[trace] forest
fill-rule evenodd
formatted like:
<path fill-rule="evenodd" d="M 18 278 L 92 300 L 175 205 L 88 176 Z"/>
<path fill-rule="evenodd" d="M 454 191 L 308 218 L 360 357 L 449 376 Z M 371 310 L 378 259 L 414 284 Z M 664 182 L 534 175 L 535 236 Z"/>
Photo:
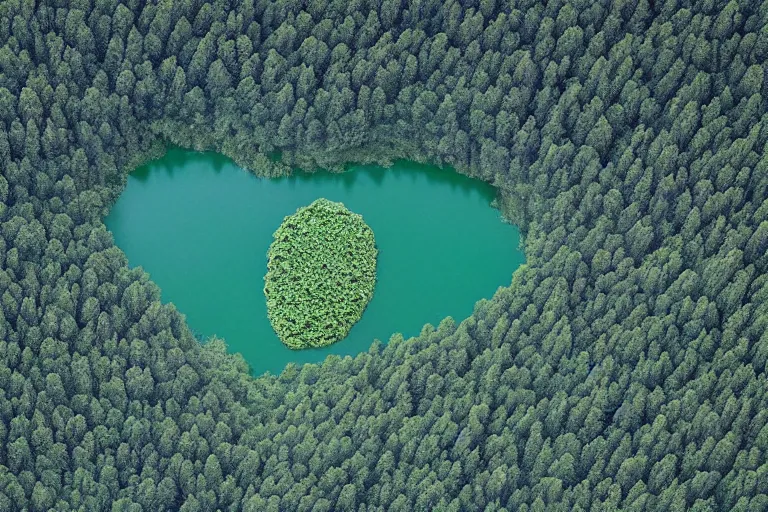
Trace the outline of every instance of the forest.
<path fill-rule="evenodd" d="M 768 121 L 767 112 L 768 2 L 744 0 L 305 0 L 45 0 L 0 1 L 0 511 L 96 511 L 405 511 L 768 510 Z M 471 317 L 427 325 L 416 338 L 394 337 L 353 358 L 330 356 L 321 364 L 289 365 L 278 375 L 252 376 L 243 358 L 229 353 L 220 338 L 198 343 L 177 308 L 160 300 L 160 290 L 140 268 L 131 268 L 102 221 L 135 167 L 162 154 L 169 144 L 223 153 L 262 177 L 283 175 L 293 168 L 342 168 L 346 162 L 386 162 L 398 157 L 449 166 L 498 188 L 498 205 L 525 236 L 526 262 L 494 296 L 478 302 Z"/>

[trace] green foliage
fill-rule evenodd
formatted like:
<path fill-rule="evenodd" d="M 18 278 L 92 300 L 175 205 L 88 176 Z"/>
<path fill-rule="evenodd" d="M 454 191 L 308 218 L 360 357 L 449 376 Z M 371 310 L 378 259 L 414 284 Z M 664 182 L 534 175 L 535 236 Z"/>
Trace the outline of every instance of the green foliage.
<path fill-rule="evenodd" d="M 767 94 L 768 10 L 762 2 L 534 1 L 349 2 L 344 0 L 208 2 L 181 0 L 36 2 L 0 1 L 0 510 L 346 510 L 767 510 L 768 504 L 768 158 Z M 221 340 L 200 344 L 143 271 L 131 268 L 100 220 L 124 186 L 126 172 L 162 152 L 166 143 L 225 153 L 263 176 L 283 174 L 290 166 L 339 168 L 348 161 L 382 162 L 401 157 L 451 166 L 499 188 L 498 204 L 525 234 L 526 266 L 461 324 L 446 320 L 409 341 L 396 336 L 353 358 L 328 357 L 322 365 L 288 366 L 280 376 L 251 377 L 243 359 L 227 354 Z"/>
<path fill-rule="evenodd" d="M 268 271 L 265 277 L 264 293 L 267 299 L 268 316 L 273 327 L 284 344 L 293 349 L 325 346 L 346 337 L 350 329 L 361 317 L 373 294 L 376 278 L 376 249 L 374 235 L 361 216 L 351 212 L 342 204 L 322 198 L 288 216 L 274 234 L 274 240 L 268 251 Z"/>

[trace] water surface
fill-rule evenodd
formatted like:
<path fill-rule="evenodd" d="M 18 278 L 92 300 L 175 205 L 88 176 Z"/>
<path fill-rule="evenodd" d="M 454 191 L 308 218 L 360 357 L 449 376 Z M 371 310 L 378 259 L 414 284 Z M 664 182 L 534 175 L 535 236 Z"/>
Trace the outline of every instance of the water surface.
<path fill-rule="evenodd" d="M 162 158 L 133 171 L 124 191 L 105 221 L 132 266 L 142 266 L 161 288 L 163 301 L 173 302 L 186 317 L 190 327 L 200 335 L 224 337 L 231 351 L 243 354 L 255 374 L 280 372 L 287 363 L 319 362 L 329 354 L 352 355 L 368 350 L 375 337 L 385 342 L 397 331 L 407 337 L 418 335 L 425 323 L 436 325 L 448 315 L 458 322 L 470 315 L 476 300 L 490 297 L 499 286 L 509 285 L 513 271 L 524 262 L 517 227 L 502 222 L 499 212 L 489 206 L 495 195 L 491 186 L 447 170 L 402 161 L 387 169 L 375 166 L 357 166 L 342 174 L 320 171 L 273 179 L 258 178 L 221 155 L 172 149 Z M 379 251 L 376 289 L 364 315 L 345 339 L 325 348 L 293 351 L 281 344 L 267 318 L 263 285 L 269 244 L 282 219 L 321 197 L 344 203 L 352 211 L 361 214 L 374 233 Z"/>

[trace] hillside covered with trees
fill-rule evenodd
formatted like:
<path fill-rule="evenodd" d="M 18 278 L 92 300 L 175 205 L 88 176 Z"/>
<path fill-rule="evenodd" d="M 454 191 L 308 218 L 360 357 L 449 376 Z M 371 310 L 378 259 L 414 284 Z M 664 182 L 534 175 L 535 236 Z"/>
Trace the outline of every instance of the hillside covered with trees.
<path fill-rule="evenodd" d="M 494 511 L 587 510 L 768 510 L 768 125 L 767 110 L 768 4 L 759 1 L 309 0 L 158 0 L 3 0 L 0 14 L 0 510 Z M 167 143 L 220 151 L 260 175 L 404 157 L 447 165 L 498 187 L 500 208 L 523 229 L 527 262 L 493 298 L 478 302 L 472 317 L 425 327 L 419 338 L 378 343 L 356 358 L 329 357 L 322 365 L 289 366 L 280 376 L 251 377 L 242 358 L 229 355 L 220 339 L 200 346 L 173 305 L 161 303 L 159 290 L 140 269 L 131 269 L 101 221 L 135 166 L 161 153 Z"/>

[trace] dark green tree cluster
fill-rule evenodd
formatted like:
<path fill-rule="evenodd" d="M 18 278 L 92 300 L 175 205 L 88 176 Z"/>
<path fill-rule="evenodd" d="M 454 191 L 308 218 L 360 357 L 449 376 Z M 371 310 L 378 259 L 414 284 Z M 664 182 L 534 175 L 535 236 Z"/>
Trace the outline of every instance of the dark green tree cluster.
<path fill-rule="evenodd" d="M 6 0 L 0 3 L 0 510 L 498 511 L 585 510 L 768 510 L 768 182 L 768 3 L 744 0 L 551 0 L 308 0 L 177 0 Z M 228 355 L 221 340 L 199 345 L 182 318 L 141 270 L 132 270 L 100 221 L 135 165 L 160 152 L 166 142 L 219 151 L 262 174 L 284 173 L 289 165 L 334 167 L 350 160 L 382 161 L 399 156 L 445 164 L 499 187 L 501 208 L 524 229 L 527 263 L 504 288 L 458 325 L 449 320 L 411 340 L 396 338 L 354 358 L 329 357 L 322 365 L 290 366 L 278 376 L 251 377 L 242 359 Z"/>
<path fill-rule="evenodd" d="M 291 349 L 315 348 L 329 345 L 346 337 L 354 324 L 359 321 L 373 294 L 376 281 L 376 258 L 378 253 L 373 232 L 360 215 L 350 211 L 341 203 L 321 198 L 285 217 L 274 235 L 274 239 L 268 251 L 267 271 L 264 288 L 268 317 L 274 330 L 283 343 Z"/>

